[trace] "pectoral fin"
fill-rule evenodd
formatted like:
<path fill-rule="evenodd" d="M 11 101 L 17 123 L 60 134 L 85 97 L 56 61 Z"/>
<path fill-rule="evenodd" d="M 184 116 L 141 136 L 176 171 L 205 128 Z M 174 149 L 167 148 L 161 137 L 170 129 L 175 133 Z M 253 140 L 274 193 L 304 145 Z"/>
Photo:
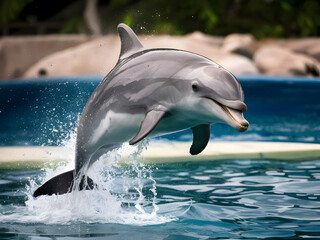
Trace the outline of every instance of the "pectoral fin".
<path fill-rule="evenodd" d="M 210 138 L 210 125 L 208 124 L 203 124 L 195 127 L 191 128 L 193 133 L 193 141 L 192 145 L 190 149 L 190 154 L 192 155 L 196 155 L 200 153 L 204 150 L 207 145 Z"/>
<path fill-rule="evenodd" d="M 158 111 L 155 110 L 148 112 L 144 120 L 142 121 L 139 132 L 138 133 L 134 138 L 129 141 L 129 144 L 132 145 L 138 142 L 148 135 L 156 126 L 164 115 L 165 115 L 166 112 L 164 111 Z"/>

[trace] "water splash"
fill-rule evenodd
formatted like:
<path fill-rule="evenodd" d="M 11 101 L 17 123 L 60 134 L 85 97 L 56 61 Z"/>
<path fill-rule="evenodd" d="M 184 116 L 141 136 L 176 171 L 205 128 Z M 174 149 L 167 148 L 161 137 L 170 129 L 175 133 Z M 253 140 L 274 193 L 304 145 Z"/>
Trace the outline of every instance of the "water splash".
<path fill-rule="evenodd" d="M 74 162 L 72 158 L 67 163 L 63 163 L 53 168 L 47 167 L 43 170 L 43 174 L 36 179 L 31 179 L 27 187 L 25 192 L 27 199 L 24 206 L 16 206 L 12 212 L 1 216 L 1 222 L 33 223 L 58 224 L 70 224 L 79 222 L 88 223 L 112 223 L 142 225 L 151 225 L 160 224 L 174 220 L 174 218 L 164 215 L 158 215 L 156 182 L 152 176 L 152 169 L 144 165 L 137 160 L 143 149 L 147 147 L 148 142 L 144 141 L 136 147 L 133 147 L 125 144 L 122 148 L 110 152 L 102 156 L 92 165 L 87 174 L 98 185 L 97 189 L 86 191 L 74 191 L 65 195 L 42 196 L 33 199 L 32 193 L 46 181 L 59 174 L 70 170 L 74 168 Z M 120 160 L 125 153 L 132 164 L 123 166 Z M 66 145 L 73 148 L 75 140 L 75 134 Z"/>

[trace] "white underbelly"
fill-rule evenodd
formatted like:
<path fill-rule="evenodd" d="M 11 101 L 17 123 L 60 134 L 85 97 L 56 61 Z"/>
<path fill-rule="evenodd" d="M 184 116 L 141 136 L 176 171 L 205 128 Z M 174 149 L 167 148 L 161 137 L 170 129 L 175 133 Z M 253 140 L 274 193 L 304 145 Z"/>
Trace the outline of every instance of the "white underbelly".
<path fill-rule="evenodd" d="M 96 129 L 93 132 L 89 140 L 89 145 L 94 148 L 98 148 L 102 146 L 117 143 L 122 143 L 127 141 L 134 137 L 138 133 L 141 123 L 146 115 L 142 114 L 137 114 L 117 113 L 110 110 L 106 115 L 100 122 Z"/>
<path fill-rule="evenodd" d="M 138 114 L 118 113 L 111 111 L 109 111 L 96 128 L 89 139 L 88 145 L 90 149 L 89 152 L 94 152 L 103 146 L 110 145 L 110 148 L 107 147 L 106 150 L 111 150 L 113 145 L 121 144 L 128 141 L 138 134 L 141 124 L 145 117 L 145 114 Z M 196 123 L 189 121 L 183 116 L 179 116 L 169 117 L 161 120 L 155 128 L 147 137 L 153 137 L 179 131 L 196 125 Z"/>
<path fill-rule="evenodd" d="M 197 122 L 192 121 L 188 120 L 183 116 L 172 116 L 174 117 L 169 117 L 161 120 L 158 124 L 156 128 L 147 136 L 150 137 L 154 137 L 172 133 L 187 129 L 189 128 L 197 125 Z"/>

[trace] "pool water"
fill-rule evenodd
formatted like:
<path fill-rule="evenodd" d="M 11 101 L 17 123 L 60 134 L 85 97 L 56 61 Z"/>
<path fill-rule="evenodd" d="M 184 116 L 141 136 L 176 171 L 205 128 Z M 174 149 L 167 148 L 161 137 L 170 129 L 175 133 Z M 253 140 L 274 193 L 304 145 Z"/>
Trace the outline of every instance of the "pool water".
<path fill-rule="evenodd" d="M 60 145 L 76 127 L 81 112 L 89 97 L 101 80 L 103 76 L 78 76 L 80 77 L 34 79 L 23 81 L 0 82 L 0 146 L 11 146 L 40 145 L 51 146 Z M 246 119 L 251 123 L 248 131 L 244 133 L 238 133 L 232 128 L 224 124 L 215 124 L 212 128 L 212 134 L 213 140 L 223 141 L 227 140 L 267 141 L 280 141 L 301 142 L 320 143 L 320 102 L 319 98 L 320 78 L 305 78 L 254 76 L 238 76 L 239 80 L 245 93 L 245 101 L 249 110 L 244 114 Z M 192 139 L 191 131 L 183 131 L 177 134 L 166 136 L 166 138 L 185 141 Z"/>
<path fill-rule="evenodd" d="M 109 166 L 106 172 L 101 171 L 100 175 L 107 185 L 98 190 L 80 192 L 63 195 L 33 199 L 30 194 L 37 183 L 32 180 L 41 180 L 41 176 L 48 175 L 48 170 L 0 170 L 0 238 L 9 239 L 163 239 L 290 239 L 320 238 L 320 160 L 304 162 L 286 162 L 263 160 L 231 160 L 229 161 L 203 162 L 157 165 L 149 167 L 140 165 L 118 168 Z M 100 168 L 99 161 L 94 171 Z"/>
<path fill-rule="evenodd" d="M 121 152 L 113 152 L 104 156 L 92 166 L 88 174 L 98 184 L 99 188 L 91 191 L 83 191 L 57 196 L 32 197 L 33 191 L 45 181 L 58 174 L 73 168 L 74 163 L 71 158 L 68 163 L 62 163 L 57 167 L 48 163 L 44 169 L 0 170 L 0 239 L 169 239 L 315 239 L 320 237 L 320 159 L 312 161 L 288 162 L 266 160 L 238 160 L 161 164 L 149 166 L 142 164 L 135 160 L 145 143 L 141 143 L 132 153 L 133 165 L 124 167 L 117 164 Z M 76 125 L 81 111 L 91 93 L 101 80 L 101 76 L 83 76 L 72 78 L 45 79 L 33 79 L 25 81 L 0 82 L 0 146 L 54 146 L 69 145 L 74 147 Z M 263 141 L 320 143 L 320 79 L 267 77 L 263 76 L 242 76 L 238 78 L 243 86 L 248 112 L 244 115 L 250 123 L 249 131 L 240 134 L 227 125 L 217 124 L 212 127 L 211 141 Z M 168 135 L 163 138 L 189 142 L 192 138 L 190 129 L 179 133 Z"/>

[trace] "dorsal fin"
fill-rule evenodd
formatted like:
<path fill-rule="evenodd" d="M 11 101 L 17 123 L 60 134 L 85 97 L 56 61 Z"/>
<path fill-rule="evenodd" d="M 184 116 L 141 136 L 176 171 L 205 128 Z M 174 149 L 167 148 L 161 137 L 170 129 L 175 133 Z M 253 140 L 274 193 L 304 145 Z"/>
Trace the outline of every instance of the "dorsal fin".
<path fill-rule="evenodd" d="M 136 35 L 130 27 L 122 23 L 118 25 L 118 32 L 120 37 L 121 43 L 121 50 L 119 60 L 120 61 L 125 58 L 131 55 L 136 52 L 141 51 L 143 48 L 142 44 L 141 44 Z"/>

